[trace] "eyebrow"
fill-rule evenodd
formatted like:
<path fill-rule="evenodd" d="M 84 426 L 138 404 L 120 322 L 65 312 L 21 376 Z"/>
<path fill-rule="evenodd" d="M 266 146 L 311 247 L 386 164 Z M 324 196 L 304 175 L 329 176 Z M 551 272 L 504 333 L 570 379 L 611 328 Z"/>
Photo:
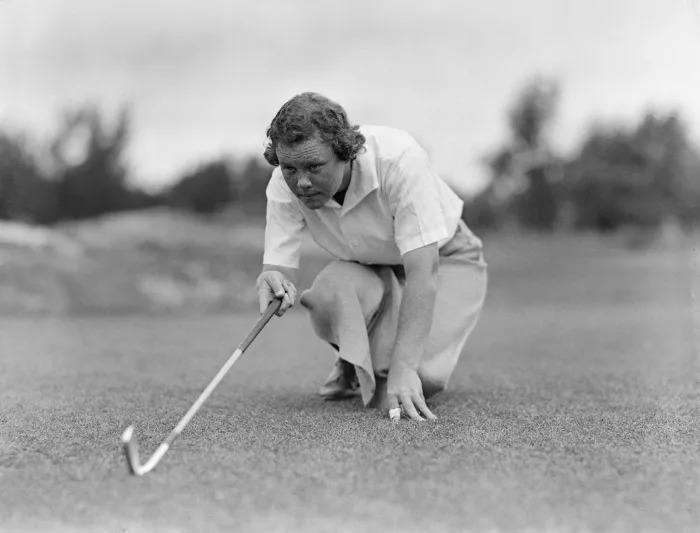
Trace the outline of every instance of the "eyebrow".
<path fill-rule="evenodd" d="M 285 166 L 306 165 L 306 166 L 313 165 L 320 165 L 325 164 L 328 162 L 321 159 L 313 158 L 312 159 L 300 160 L 293 163 L 288 161 L 280 161 L 281 166 Z"/>

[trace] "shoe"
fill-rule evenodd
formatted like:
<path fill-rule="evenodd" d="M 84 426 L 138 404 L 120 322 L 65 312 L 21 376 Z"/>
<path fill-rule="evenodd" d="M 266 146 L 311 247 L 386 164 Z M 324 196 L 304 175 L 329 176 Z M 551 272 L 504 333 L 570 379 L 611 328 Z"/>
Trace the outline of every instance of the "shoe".
<path fill-rule="evenodd" d="M 338 358 L 335 363 L 331 372 L 326 381 L 321 387 L 318 394 L 326 401 L 342 400 L 356 396 L 359 390 L 359 382 L 355 370 L 354 365 L 344 360 Z"/>
<path fill-rule="evenodd" d="M 370 408 L 375 408 L 379 410 L 382 416 L 388 416 L 389 410 L 387 395 L 387 378 L 375 374 L 375 380 L 376 386 L 374 395 L 367 406 Z"/>

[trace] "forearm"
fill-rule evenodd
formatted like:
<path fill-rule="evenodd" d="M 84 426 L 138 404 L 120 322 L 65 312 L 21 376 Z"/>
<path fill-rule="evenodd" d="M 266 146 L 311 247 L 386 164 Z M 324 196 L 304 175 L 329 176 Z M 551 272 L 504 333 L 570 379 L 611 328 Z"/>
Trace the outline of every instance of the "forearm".
<path fill-rule="evenodd" d="M 418 272 L 407 278 L 399 312 L 398 329 L 392 359 L 392 366 L 398 365 L 414 369 L 418 368 L 425 349 L 426 343 L 432 324 L 437 287 L 437 271 Z"/>

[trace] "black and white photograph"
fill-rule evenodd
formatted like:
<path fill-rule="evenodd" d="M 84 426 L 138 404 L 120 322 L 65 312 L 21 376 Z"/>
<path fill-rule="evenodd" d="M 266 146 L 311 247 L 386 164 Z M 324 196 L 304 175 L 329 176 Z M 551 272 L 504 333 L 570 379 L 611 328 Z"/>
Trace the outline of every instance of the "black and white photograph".
<path fill-rule="evenodd" d="M 479 1 L 471 0 L 0 0 L 0 533 L 437 533 L 700 532 L 700 0 Z"/>

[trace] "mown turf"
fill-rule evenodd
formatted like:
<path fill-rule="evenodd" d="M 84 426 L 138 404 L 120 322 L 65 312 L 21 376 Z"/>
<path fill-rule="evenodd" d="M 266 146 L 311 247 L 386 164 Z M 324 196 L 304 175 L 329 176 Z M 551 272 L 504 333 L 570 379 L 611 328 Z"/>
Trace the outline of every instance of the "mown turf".
<path fill-rule="evenodd" d="M 699 366 L 693 330 L 692 259 L 689 255 L 619 251 L 589 239 L 495 239 L 489 246 L 491 290 L 484 316 L 452 380 L 449 391 L 432 402 L 438 423 L 392 425 L 355 401 L 323 404 L 314 394 L 330 365 L 331 353 L 313 334 L 301 309 L 272 321 L 233 369 L 153 473 L 141 479 L 127 476 L 118 436 L 132 422 L 146 456 L 172 428 L 255 320 L 255 310 L 233 317 L 88 317 L 69 319 L 3 319 L 0 326 L 0 531 L 690 531 L 700 528 L 700 425 Z"/>

